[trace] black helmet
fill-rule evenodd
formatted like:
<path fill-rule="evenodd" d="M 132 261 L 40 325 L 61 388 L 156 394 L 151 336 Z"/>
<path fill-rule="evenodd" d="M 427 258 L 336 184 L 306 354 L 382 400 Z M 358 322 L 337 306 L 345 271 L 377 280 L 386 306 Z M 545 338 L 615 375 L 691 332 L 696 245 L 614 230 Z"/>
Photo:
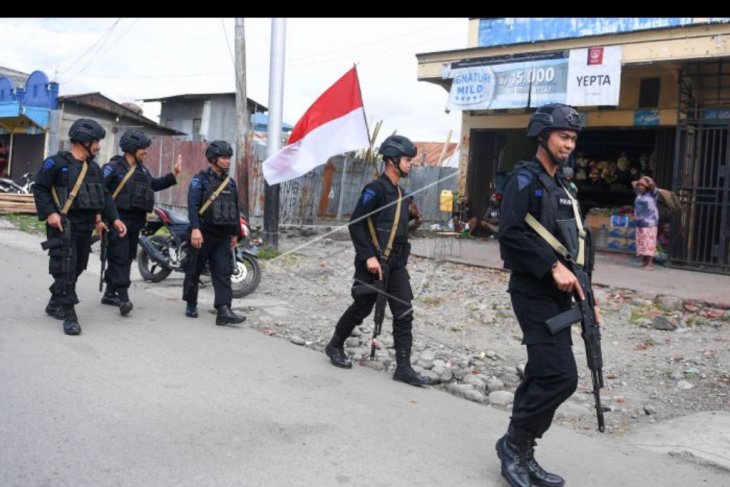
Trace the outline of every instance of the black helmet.
<path fill-rule="evenodd" d="M 128 129 L 123 135 L 120 140 L 119 146 L 123 151 L 131 154 L 135 154 L 137 150 L 149 147 L 151 143 L 151 139 L 138 129 Z"/>
<path fill-rule="evenodd" d="M 77 119 L 71 126 L 68 133 L 69 137 L 72 142 L 88 143 L 94 140 L 100 140 L 105 137 L 106 133 L 102 126 L 94 120 L 90 119 Z"/>
<path fill-rule="evenodd" d="M 406 137 L 397 135 L 391 135 L 383 141 L 379 148 L 379 152 L 383 157 L 384 159 L 389 158 L 398 158 L 402 156 L 411 157 L 411 158 L 416 156 L 417 150 L 416 146 Z"/>
<path fill-rule="evenodd" d="M 233 154 L 233 151 L 231 145 L 225 141 L 220 140 L 216 140 L 209 143 L 206 149 L 205 153 L 205 157 L 210 161 L 214 160 L 221 156 L 230 158 Z"/>
<path fill-rule="evenodd" d="M 527 132 L 527 137 L 537 137 L 547 130 L 564 129 L 580 132 L 582 127 L 579 113 L 573 107 L 563 104 L 557 103 L 542 105 L 532 116 L 529 122 Z"/>

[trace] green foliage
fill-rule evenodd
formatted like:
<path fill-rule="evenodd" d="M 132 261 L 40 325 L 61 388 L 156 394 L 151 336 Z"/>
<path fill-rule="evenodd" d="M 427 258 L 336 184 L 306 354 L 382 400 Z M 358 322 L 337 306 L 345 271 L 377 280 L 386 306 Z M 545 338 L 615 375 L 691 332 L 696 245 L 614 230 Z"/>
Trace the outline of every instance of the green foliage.
<path fill-rule="evenodd" d="M 275 258 L 281 255 L 280 251 L 271 247 L 264 247 L 259 249 L 256 255 L 260 260 L 270 260 Z"/>
<path fill-rule="evenodd" d="M 2 216 L 9 221 L 21 231 L 32 234 L 45 234 L 45 221 L 39 221 L 35 215 L 11 214 Z"/>

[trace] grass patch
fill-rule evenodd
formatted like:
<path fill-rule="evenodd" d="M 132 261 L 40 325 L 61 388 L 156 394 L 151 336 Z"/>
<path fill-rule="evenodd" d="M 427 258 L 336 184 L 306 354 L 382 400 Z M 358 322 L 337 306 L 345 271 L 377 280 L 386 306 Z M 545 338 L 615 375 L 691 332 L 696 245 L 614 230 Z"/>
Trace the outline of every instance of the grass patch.
<path fill-rule="evenodd" d="M 46 225 L 44 221 L 39 221 L 35 215 L 13 214 L 3 215 L 2 217 L 9 221 L 21 231 L 32 234 L 38 234 L 42 235 L 45 234 L 45 229 Z"/>
<path fill-rule="evenodd" d="M 259 249 L 255 256 L 261 260 L 270 260 L 275 258 L 281 255 L 281 253 L 279 250 L 272 247 L 264 247 Z"/>

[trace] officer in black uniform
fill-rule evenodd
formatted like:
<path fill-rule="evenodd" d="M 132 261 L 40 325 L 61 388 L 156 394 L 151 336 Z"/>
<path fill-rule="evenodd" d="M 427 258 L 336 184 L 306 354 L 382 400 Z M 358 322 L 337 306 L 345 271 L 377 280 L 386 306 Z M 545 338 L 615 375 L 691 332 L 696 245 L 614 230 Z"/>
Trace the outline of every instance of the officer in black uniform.
<path fill-rule="evenodd" d="M 136 256 L 139 234 L 146 222 L 146 214 L 154 209 L 154 192 L 163 190 L 176 184 L 176 176 L 180 171 L 183 163 L 179 155 L 172 172 L 161 178 L 154 178 L 143 163 L 152 140 L 138 129 L 129 129 L 121 136 L 120 145 L 124 155 L 115 155 L 102 169 L 105 186 L 113 197 L 120 216 L 127 229 L 127 238 L 121 238 L 117 232 L 111 231 L 109 235 L 108 250 L 108 266 L 104 277 L 106 289 L 101 300 L 103 304 L 118 306 L 121 314 L 126 315 L 134 308 L 127 293 L 131 283 L 130 278 L 131 262 Z"/>
<path fill-rule="evenodd" d="M 430 378 L 417 374 L 411 366 L 412 330 L 413 312 L 411 304 L 413 296 L 406 267 L 410 251 L 408 240 L 409 213 L 407 199 L 403 190 L 397 184 L 401 177 L 408 177 L 411 167 L 411 161 L 417 151 L 415 145 L 406 137 L 395 135 L 387 138 L 380 147 L 379 151 L 385 163 L 385 173 L 365 187 L 351 216 L 349 231 L 356 251 L 354 283 L 352 290 L 354 301 L 337 323 L 333 337 L 324 350 L 334 366 L 352 368 L 352 360 L 344 353 L 344 343 L 354 329 L 371 313 L 377 297 L 375 293 L 361 292 L 363 286 L 372 289 L 375 280 L 382 277 L 380 261 L 388 244 L 396 213 L 396 201 L 401 197 L 403 202 L 392 249 L 387 261 L 390 267 L 390 273 L 387 282 L 388 303 L 393 316 L 393 335 L 397 366 L 392 379 L 415 385 L 426 385 L 431 382 Z M 378 242 L 373 242 L 368 225 L 368 216 L 372 219 Z"/>
<path fill-rule="evenodd" d="M 100 140 L 105 137 L 105 131 L 96 121 L 89 119 L 77 119 L 68 131 L 72 150 L 59 152 L 45 160 L 37 176 L 33 191 L 39 220 L 45 220 L 49 245 L 49 272 L 55 280 L 50 288 L 51 298 L 46 308 L 46 313 L 63 321 L 64 332 L 69 335 L 79 335 L 81 330 L 74 307 L 79 301 L 75 290 L 77 278 L 86 269 L 91 247 L 92 231 L 95 227 L 98 234 L 108 229 L 102 220 L 102 212 L 106 221 L 111 221 L 116 232 L 123 238 L 126 233 L 126 227 L 119 217 L 112 198 L 108 191 L 104 188 L 101 169 L 93 159 L 100 150 Z M 84 162 L 87 166 L 86 173 L 70 204 L 67 203 L 83 170 Z M 64 243 L 63 235 L 65 223 L 70 224 L 70 244 Z M 64 219 L 61 217 L 65 207 L 69 207 Z"/>
<path fill-rule="evenodd" d="M 235 249 L 240 229 L 237 188 L 233 179 L 229 179 L 227 185 L 221 186 L 227 177 L 233 152 L 231 147 L 226 141 L 212 141 L 206 148 L 205 156 L 211 165 L 207 170 L 199 172 L 191 179 L 188 195 L 188 210 L 191 229 L 190 244 L 195 251 L 191 252 L 184 284 L 183 298 L 187 303 L 185 315 L 194 318 L 198 317 L 197 302 L 199 277 L 207 262 L 210 262 L 210 268 L 215 297 L 214 305 L 217 310 L 216 326 L 240 323 L 245 320 L 245 316 L 234 313 L 231 309 L 232 298 L 231 277 L 233 270 L 233 262 L 232 249 Z"/>
<path fill-rule="evenodd" d="M 547 242 L 525 220 L 530 214 L 574 256 L 578 255 L 579 232 L 569 187 L 559 170 L 567 161 L 574 149 L 581 126 L 580 116 L 573 108 L 562 104 L 548 104 L 538 109 L 530 119 L 527 135 L 538 140 L 538 150 L 532 161 L 518 161 L 508 179 L 503 195 L 499 233 L 500 250 L 504 265 L 511 273 L 508 290 L 514 311 L 523 333 L 522 343 L 527 346 L 528 360 L 525 369 L 525 378 L 515 392 L 512 414 L 507 434 L 498 440 L 496 448 L 502 463 L 502 474 L 513 487 L 528 487 L 532 485 L 559 487 L 565 484 L 562 477 L 545 471 L 534 458 L 535 441 L 547 431 L 560 404 L 569 398 L 577 388 L 578 377 L 569 327 L 553 336 L 548 331 L 546 321 L 571 307 L 571 293 L 575 292 L 583 300 L 584 295 L 576 277 Z M 587 257 L 585 269 L 591 271 L 592 250 L 584 246 Z M 601 318 L 596 307 L 596 318 Z"/>

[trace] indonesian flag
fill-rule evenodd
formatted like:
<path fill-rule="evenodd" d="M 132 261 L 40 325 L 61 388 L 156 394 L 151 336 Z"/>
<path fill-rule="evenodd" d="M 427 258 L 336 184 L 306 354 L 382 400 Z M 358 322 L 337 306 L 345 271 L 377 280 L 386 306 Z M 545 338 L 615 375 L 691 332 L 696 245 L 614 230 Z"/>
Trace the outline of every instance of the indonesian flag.
<path fill-rule="evenodd" d="M 289 143 L 278 152 L 265 160 L 262 166 L 263 173 L 268 184 L 272 185 L 296 178 L 325 163 L 330 157 L 350 151 L 369 147 L 369 140 L 360 88 L 356 68 L 353 67 L 318 98 L 295 125 L 289 139 Z"/>

